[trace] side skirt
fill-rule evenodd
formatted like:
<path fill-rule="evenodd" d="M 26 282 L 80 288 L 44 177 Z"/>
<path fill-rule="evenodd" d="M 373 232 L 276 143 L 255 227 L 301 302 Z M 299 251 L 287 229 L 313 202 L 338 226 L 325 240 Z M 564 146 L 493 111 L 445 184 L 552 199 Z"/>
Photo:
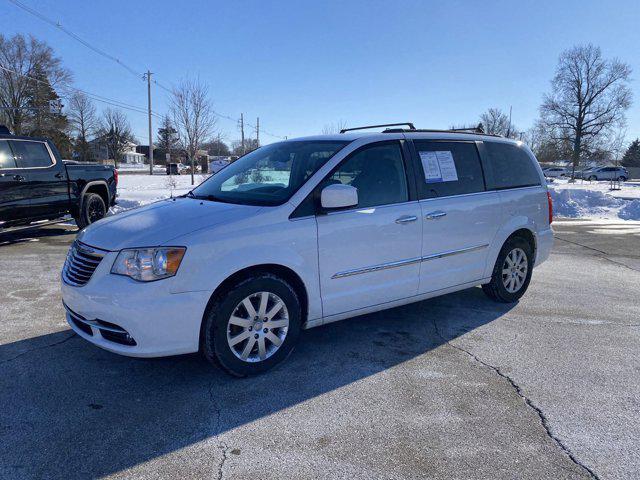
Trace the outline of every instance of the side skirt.
<path fill-rule="evenodd" d="M 462 290 L 490 282 L 491 277 L 481 279 L 425 293 L 367 307 L 325 317 L 309 320 L 303 325 L 303 329 L 308 329 L 346 319 L 392 308 L 421 301 L 431 298 Z"/>

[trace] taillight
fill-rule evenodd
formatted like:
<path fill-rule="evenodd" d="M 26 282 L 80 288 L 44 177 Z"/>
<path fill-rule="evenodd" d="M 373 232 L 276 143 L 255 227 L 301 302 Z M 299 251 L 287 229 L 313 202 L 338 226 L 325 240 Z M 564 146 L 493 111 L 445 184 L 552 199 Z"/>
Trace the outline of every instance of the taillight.
<path fill-rule="evenodd" d="M 117 187 L 118 181 L 118 170 L 116 169 L 114 169 L 114 178 L 115 184 Z"/>
<path fill-rule="evenodd" d="M 551 224 L 553 220 L 553 205 L 552 198 L 549 191 L 547 191 L 548 203 L 548 214 L 549 224 Z"/>

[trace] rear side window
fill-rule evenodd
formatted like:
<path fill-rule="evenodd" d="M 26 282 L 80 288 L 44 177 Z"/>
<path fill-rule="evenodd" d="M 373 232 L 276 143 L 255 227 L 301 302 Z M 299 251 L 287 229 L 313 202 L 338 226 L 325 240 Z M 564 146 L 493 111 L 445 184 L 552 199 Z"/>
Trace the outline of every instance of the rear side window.
<path fill-rule="evenodd" d="M 541 181 L 538 172 L 531 158 L 525 150 L 517 145 L 504 143 L 490 142 L 484 142 L 485 149 L 488 157 L 488 161 L 492 171 L 493 177 L 493 184 L 487 186 L 491 189 L 505 189 L 540 185 Z"/>
<path fill-rule="evenodd" d="M 30 168 L 47 167 L 52 165 L 52 160 L 44 143 L 40 142 L 22 141 L 10 141 L 19 168 Z"/>
<path fill-rule="evenodd" d="M 0 141 L 0 169 L 7 169 L 16 168 L 16 164 L 11 150 L 7 141 Z"/>
<path fill-rule="evenodd" d="M 485 190 L 484 178 L 479 156 L 475 143 L 471 142 L 448 142 L 415 140 L 414 143 L 421 166 L 422 173 L 417 180 L 421 187 L 421 198 L 427 198 L 442 197 L 480 192 Z"/>

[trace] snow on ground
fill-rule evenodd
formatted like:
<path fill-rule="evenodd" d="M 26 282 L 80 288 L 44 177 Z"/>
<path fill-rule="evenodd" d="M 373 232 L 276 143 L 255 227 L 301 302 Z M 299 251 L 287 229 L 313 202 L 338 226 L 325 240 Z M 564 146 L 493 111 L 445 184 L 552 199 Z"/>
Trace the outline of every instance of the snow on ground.
<path fill-rule="evenodd" d="M 195 175 L 195 184 L 191 186 L 191 175 L 186 175 L 168 176 L 164 174 L 145 175 L 141 174 L 133 175 L 120 175 L 117 190 L 118 194 L 116 206 L 110 208 L 110 213 L 114 214 L 160 200 L 171 196 L 184 195 L 207 178 L 207 175 Z"/>
<path fill-rule="evenodd" d="M 628 182 L 623 183 L 620 190 L 611 191 L 609 181 L 595 182 L 578 181 L 572 184 L 563 179 L 548 183 L 554 206 L 554 216 L 560 218 L 588 218 L 626 220 L 640 220 L 640 183 Z M 153 175 L 132 174 L 119 176 L 118 193 L 118 204 L 109 211 L 114 214 L 175 195 L 183 195 L 206 179 L 207 175 L 195 175 L 195 186 L 191 186 L 191 175 L 168 176 L 163 174 Z"/>
<path fill-rule="evenodd" d="M 640 183 L 630 182 L 621 183 L 621 190 L 610 190 L 611 185 L 609 181 L 590 182 L 579 180 L 574 183 L 570 183 L 565 179 L 556 179 L 548 184 L 553 199 L 554 215 L 558 217 L 577 218 L 621 219 L 626 220 L 640 220 Z"/>

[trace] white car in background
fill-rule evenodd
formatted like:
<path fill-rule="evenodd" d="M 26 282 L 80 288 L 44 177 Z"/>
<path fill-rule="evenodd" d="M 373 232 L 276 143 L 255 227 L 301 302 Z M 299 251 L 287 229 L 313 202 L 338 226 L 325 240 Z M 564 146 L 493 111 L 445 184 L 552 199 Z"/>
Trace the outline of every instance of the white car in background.
<path fill-rule="evenodd" d="M 230 161 L 225 159 L 216 159 L 218 160 L 213 160 L 209 162 L 208 166 L 209 170 L 209 173 L 215 174 L 230 164 Z"/>
<path fill-rule="evenodd" d="M 571 174 L 571 171 L 565 167 L 550 167 L 543 169 L 544 176 L 548 178 L 564 177 Z"/>
<path fill-rule="evenodd" d="M 622 167 L 609 166 L 607 167 L 597 167 L 585 170 L 582 173 L 582 178 L 590 181 L 607 180 L 614 180 L 625 181 L 629 178 L 629 174 L 626 168 Z"/>
<path fill-rule="evenodd" d="M 488 297 L 499 302 L 515 302 L 527 291 L 533 269 L 548 258 L 553 242 L 551 199 L 540 167 L 531 151 L 520 142 L 495 136 L 445 131 L 419 130 L 411 128 L 390 128 L 381 133 L 346 133 L 289 140 L 264 146 L 238 159 L 183 197 L 168 199 L 100 220 L 81 231 L 69 252 L 62 273 L 62 296 L 69 324 L 78 335 L 104 349 L 129 356 L 152 357 L 201 351 L 212 362 L 234 375 L 244 376 L 263 372 L 286 358 L 297 342 L 300 330 L 481 285 Z"/>

